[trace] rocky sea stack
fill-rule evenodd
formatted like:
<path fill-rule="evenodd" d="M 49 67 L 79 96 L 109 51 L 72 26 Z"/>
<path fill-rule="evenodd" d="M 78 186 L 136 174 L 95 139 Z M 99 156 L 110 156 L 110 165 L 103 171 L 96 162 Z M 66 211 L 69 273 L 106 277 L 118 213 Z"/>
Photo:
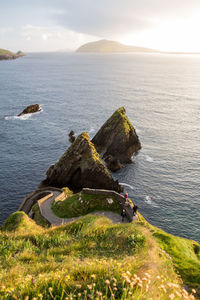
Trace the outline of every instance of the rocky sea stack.
<path fill-rule="evenodd" d="M 121 168 L 121 163 L 130 163 L 132 162 L 131 158 L 133 154 L 137 152 L 141 148 L 141 144 L 135 130 L 126 115 L 126 111 L 125 111 L 124 107 L 121 107 L 113 113 L 113 114 L 104 124 L 97 133 L 92 140 L 92 143 L 96 146 L 97 151 L 103 155 L 103 159 L 107 162 L 109 168 L 113 171 L 115 171 Z"/>
<path fill-rule="evenodd" d="M 49 168 L 46 173 L 47 177 L 40 185 L 40 187 L 47 186 L 52 186 L 61 188 L 66 186 L 75 191 L 78 191 L 85 187 L 92 188 L 114 190 L 120 193 L 123 189 L 118 183 L 117 181 L 114 181 L 109 171 L 102 161 L 94 146 L 90 140 L 89 134 L 86 131 L 78 136 L 74 142 L 67 150 L 62 156 L 57 163 Z"/>
<path fill-rule="evenodd" d="M 41 109 L 39 104 L 34 104 L 29 106 L 28 106 L 17 116 L 19 117 L 25 114 L 34 113 L 40 111 Z"/>

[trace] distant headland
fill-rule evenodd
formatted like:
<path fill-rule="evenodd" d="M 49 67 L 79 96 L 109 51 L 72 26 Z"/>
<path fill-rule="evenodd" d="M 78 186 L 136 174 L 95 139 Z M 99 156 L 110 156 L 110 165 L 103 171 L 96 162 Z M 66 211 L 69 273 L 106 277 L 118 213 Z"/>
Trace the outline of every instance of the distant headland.
<path fill-rule="evenodd" d="M 90 42 L 83 45 L 76 50 L 76 52 L 87 52 L 106 53 L 119 53 L 138 52 L 143 52 L 158 53 L 159 51 L 152 49 L 142 47 L 132 46 L 125 45 L 115 41 L 107 40 L 103 39 L 103 40 L 96 41 L 94 42 Z"/>
<path fill-rule="evenodd" d="M 0 60 L 9 60 L 16 59 L 20 57 L 25 56 L 24 52 L 20 51 L 19 51 L 16 53 L 14 53 L 8 50 L 2 49 L 0 49 Z"/>

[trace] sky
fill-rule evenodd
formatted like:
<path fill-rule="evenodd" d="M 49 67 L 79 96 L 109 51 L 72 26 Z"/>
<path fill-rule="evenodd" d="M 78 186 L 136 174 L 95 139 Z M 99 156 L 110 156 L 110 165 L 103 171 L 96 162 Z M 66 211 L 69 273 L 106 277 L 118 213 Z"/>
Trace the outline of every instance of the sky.
<path fill-rule="evenodd" d="M 196 52 L 200 52 L 200 40 L 199 36 L 200 26 L 200 0 L 91 0 L 0 0 L 0 48 L 8 49 L 14 51 L 22 50 L 26 52 L 57 51 L 74 50 L 85 43 L 103 39 L 115 40 L 130 45 L 141 46 L 166 51 Z"/>

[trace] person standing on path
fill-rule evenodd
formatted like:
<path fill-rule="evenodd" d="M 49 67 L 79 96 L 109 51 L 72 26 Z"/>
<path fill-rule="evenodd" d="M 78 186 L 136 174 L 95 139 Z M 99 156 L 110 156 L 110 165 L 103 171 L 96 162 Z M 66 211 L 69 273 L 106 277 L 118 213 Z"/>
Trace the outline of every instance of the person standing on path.
<path fill-rule="evenodd" d="M 122 218 L 122 221 L 123 223 L 126 216 L 126 211 L 123 209 L 121 214 Z"/>

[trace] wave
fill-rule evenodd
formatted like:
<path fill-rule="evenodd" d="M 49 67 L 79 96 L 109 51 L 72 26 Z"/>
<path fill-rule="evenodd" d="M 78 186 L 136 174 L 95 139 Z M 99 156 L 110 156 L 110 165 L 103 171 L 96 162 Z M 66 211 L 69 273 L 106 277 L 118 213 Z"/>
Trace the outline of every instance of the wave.
<path fill-rule="evenodd" d="M 159 206 L 155 203 L 153 201 L 151 197 L 152 196 L 147 195 L 147 197 L 146 195 L 144 199 L 146 199 L 144 201 L 148 204 L 154 207 L 158 207 Z"/>
<path fill-rule="evenodd" d="M 24 120 L 22 121 L 30 119 L 31 117 L 36 115 L 42 112 L 43 112 L 43 110 L 41 106 L 40 105 L 40 110 L 38 112 L 25 114 L 21 116 L 5 116 L 4 119 L 7 120 Z"/>
<path fill-rule="evenodd" d="M 126 183 L 121 183 L 121 182 L 118 184 L 125 186 L 126 186 L 133 190 L 136 189 L 134 187 Z"/>
<path fill-rule="evenodd" d="M 148 155 L 145 155 L 145 157 L 146 161 L 150 162 L 154 162 L 154 159 Z"/>
<path fill-rule="evenodd" d="M 89 135 L 90 134 L 95 132 L 95 130 L 92 126 L 89 131 Z"/>

